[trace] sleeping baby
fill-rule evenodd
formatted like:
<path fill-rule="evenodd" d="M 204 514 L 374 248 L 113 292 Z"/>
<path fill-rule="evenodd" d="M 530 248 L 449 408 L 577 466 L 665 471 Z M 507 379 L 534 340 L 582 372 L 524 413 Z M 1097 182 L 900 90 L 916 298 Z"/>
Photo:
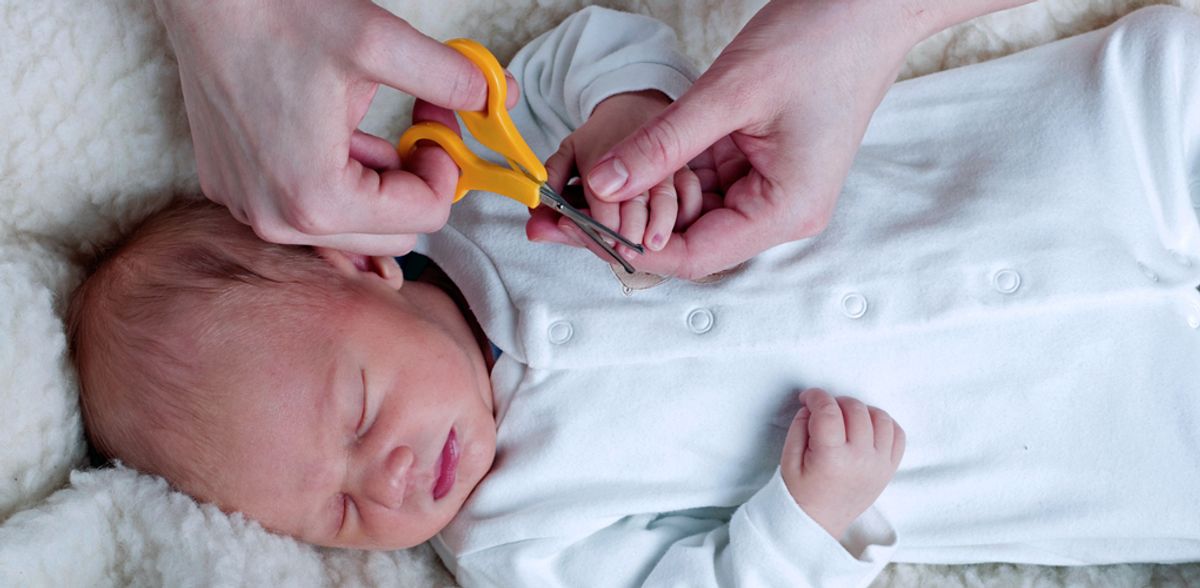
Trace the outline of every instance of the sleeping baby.
<path fill-rule="evenodd" d="M 88 434 L 96 450 L 274 531 L 321 545 L 393 550 L 428 540 L 464 586 L 719 585 L 866 586 L 888 562 L 961 563 L 999 561 L 1060 565 L 1200 560 L 1200 436 L 1200 228 L 1195 209 L 1200 199 L 1200 19 L 1176 9 L 1143 10 L 1104 29 L 1001 59 L 898 83 L 876 112 L 829 228 L 816 238 L 780 246 L 707 283 L 672 281 L 633 291 L 585 250 L 527 243 L 521 229 L 529 215 L 506 198 L 476 193 L 455 206 L 448 227 L 418 245 L 439 266 L 408 282 L 393 260 L 263 242 L 214 204 L 181 201 L 152 216 L 102 258 L 71 301 L 68 326 Z M 693 75 L 665 27 L 647 18 L 593 8 L 578 13 L 522 50 L 509 67 L 523 90 L 512 117 L 543 158 L 579 128 L 623 129 L 685 90 Z"/>

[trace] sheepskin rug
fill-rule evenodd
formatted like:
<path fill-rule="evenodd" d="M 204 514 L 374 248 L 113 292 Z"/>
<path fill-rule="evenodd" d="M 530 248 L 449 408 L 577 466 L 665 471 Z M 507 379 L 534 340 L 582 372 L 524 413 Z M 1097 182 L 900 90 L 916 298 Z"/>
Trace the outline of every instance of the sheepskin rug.
<path fill-rule="evenodd" d="M 318 549 L 264 531 L 253 523 L 194 502 L 157 479 L 125 469 L 88 470 L 77 402 L 77 384 L 66 354 L 62 318 L 66 297 L 81 277 L 80 266 L 97 244 L 109 241 L 175 193 L 199 190 L 174 59 L 148 0 L 0 0 L 0 543 L 0 586 L 211 585 L 359 585 L 454 586 L 428 545 L 387 554 Z M 1047 0 L 966 23 L 929 39 L 914 50 L 902 75 L 910 77 L 990 58 L 1102 26 L 1149 2 L 1141 0 Z M 967 566 L 890 566 L 876 584 L 882 586 L 1200 586 L 1200 565 L 1136 565 L 1058 568 L 996 564 Z M 476 0 L 447 2 L 387 2 L 389 7 L 435 37 L 471 36 L 490 46 L 505 60 L 521 45 L 586 3 L 579 0 Z M 751 0 L 611 0 L 606 5 L 656 16 L 677 28 L 685 50 L 700 64 L 707 64 L 762 3 Z M 396 92 L 382 92 L 363 125 L 369 131 L 393 137 L 405 126 L 408 101 Z M 1200 13 L 1200 0 L 1173 2 Z"/>

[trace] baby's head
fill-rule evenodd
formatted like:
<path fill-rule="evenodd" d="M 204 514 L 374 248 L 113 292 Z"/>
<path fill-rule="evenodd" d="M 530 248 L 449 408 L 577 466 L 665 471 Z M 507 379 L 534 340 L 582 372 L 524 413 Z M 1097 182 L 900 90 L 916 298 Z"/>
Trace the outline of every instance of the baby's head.
<path fill-rule="evenodd" d="M 88 435 L 96 451 L 142 471 L 163 476 L 177 488 L 227 511 L 240 511 L 269 529 L 320 545 L 383 549 L 408 547 L 428 539 L 446 525 L 490 467 L 496 447 L 492 395 L 484 353 L 467 320 L 445 291 L 426 284 L 404 282 L 394 262 L 327 250 L 264 243 L 217 204 L 182 201 L 150 217 L 101 259 L 73 296 L 68 314 L 68 339 L 81 382 L 81 403 Z"/>

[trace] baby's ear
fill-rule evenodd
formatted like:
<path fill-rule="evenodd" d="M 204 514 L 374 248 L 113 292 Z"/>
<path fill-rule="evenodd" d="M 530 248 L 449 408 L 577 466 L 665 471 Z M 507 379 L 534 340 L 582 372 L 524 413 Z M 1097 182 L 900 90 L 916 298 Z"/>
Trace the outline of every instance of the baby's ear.
<path fill-rule="evenodd" d="M 404 280 L 402 271 L 395 259 L 389 256 L 369 256 L 323 247 L 314 247 L 317 254 L 324 259 L 345 276 L 352 279 L 360 279 L 381 280 L 393 289 L 398 290 L 402 287 Z"/>

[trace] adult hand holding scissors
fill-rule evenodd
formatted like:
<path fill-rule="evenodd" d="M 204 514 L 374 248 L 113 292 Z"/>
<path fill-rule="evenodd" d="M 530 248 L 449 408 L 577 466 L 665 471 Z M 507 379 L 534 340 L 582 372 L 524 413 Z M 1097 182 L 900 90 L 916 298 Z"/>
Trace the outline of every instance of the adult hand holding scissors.
<path fill-rule="evenodd" d="M 481 74 L 466 58 L 366 0 L 271 2 L 264 0 L 155 0 L 176 52 L 202 189 L 209 198 L 227 206 L 238 220 L 251 225 L 265 240 L 325 246 L 369 255 L 402 254 L 411 249 L 416 233 L 437 231 L 446 221 L 458 172 L 454 167 L 429 163 L 427 156 L 414 156 L 403 171 L 391 142 L 356 130 L 380 84 L 386 84 L 449 109 L 482 110 L 488 90 Z"/>
<path fill-rule="evenodd" d="M 694 279 L 731 267 L 775 245 L 815 235 L 826 226 L 872 114 L 897 75 L 907 52 L 920 40 L 955 23 L 996 10 L 1022 4 L 1029 0 L 909 0 L 905 2 L 774 0 L 761 9 L 687 93 L 665 111 L 598 159 L 585 179 L 594 195 L 612 203 L 637 197 L 711 147 L 716 178 L 701 177 L 702 184 L 717 184 L 725 191 L 722 205 L 705 213 L 681 233 L 674 235 L 662 251 L 649 252 L 637 263 L 640 270 Z"/>

